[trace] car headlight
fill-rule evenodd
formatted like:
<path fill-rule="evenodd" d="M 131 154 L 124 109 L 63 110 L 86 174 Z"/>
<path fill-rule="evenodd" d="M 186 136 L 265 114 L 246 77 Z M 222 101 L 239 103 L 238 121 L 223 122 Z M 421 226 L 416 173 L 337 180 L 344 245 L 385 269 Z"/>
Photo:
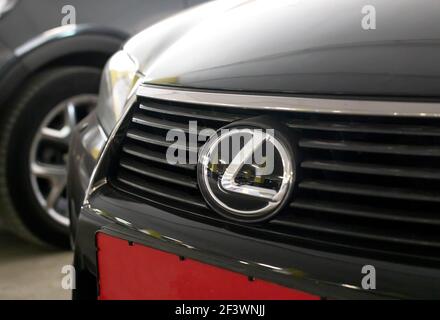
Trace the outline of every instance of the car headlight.
<path fill-rule="evenodd" d="M 119 51 L 109 60 L 104 70 L 101 82 L 99 99 L 97 109 L 97 117 L 105 133 L 109 136 L 115 126 L 122 116 L 128 99 L 133 93 L 141 75 L 138 70 L 138 63 L 124 51 Z"/>
<path fill-rule="evenodd" d="M 16 4 L 18 0 L 0 0 L 0 18 L 9 11 L 13 9 Z"/>

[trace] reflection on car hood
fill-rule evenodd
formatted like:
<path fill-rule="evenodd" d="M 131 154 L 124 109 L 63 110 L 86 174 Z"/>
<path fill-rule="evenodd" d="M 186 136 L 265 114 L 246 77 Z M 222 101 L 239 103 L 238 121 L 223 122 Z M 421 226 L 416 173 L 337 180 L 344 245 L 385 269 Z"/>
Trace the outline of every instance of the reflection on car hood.
<path fill-rule="evenodd" d="M 364 16 L 362 9 L 365 4 L 364 0 L 282 0 L 272 1 L 220 0 L 203 5 L 178 15 L 148 29 L 134 37 L 126 44 L 125 49 L 139 61 L 141 70 L 149 83 L 201 89 L 258 92 L 271 92 L 313 95 L 334 95 L 440 97 L 440 0 L 427 0 L 422 3 L 411 0 L 392 1 L 374 0 L 368 2 L 376 8 L 377 30 L 364 30 L 361 23 Z"/>

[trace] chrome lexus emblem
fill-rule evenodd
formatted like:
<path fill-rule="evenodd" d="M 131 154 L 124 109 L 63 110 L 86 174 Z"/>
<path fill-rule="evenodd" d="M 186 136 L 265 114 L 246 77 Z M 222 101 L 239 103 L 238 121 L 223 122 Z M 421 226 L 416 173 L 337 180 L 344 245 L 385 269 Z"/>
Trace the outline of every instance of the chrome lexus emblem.
<path fill-rule="evenodd" d="M 281 209 L 289 197 L 295 176 L 294 167 L 294 155 L 286 139 L 276 134 L 274 130 L 243 126 L 237 126 L 220 130 L 216 135 L 212 136 L 202 149 L 199 156 L 198 173 L 198 180 L 201 191 L 205 199 L 212 208 L 219 213 L 231 219 L 252 222 L 258 222 L 269 218 Z"/>

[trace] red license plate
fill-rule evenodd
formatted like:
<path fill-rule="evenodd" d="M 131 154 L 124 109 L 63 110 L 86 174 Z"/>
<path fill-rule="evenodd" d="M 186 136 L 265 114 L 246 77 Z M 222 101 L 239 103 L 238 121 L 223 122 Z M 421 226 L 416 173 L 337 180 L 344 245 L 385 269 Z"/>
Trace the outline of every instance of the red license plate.
<path fill-rule="evenodd" d="M 314 300 L 319 298 L 315 296 L 271 283 L 256 279 L 251 282 L 247 276 L 202 263 L 189 259 L 182 259 L 175 255 L 137 244 L 130 245 L 128 241 L 109 236 L 99 232 L 97 238 L 100 299 L 105 300 L 237 300 Z"/>

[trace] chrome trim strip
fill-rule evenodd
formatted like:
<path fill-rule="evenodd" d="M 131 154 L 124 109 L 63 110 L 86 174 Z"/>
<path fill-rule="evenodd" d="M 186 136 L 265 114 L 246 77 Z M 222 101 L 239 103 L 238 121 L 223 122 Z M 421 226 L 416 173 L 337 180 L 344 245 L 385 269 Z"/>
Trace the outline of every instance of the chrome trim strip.
<path fill-rule="evenodd" d="M 411 117 L 419 117 L 436 118 L 440 117 L 440 102 L 413 102 L 385 101 L 342 99 L 314 98 L 307 98 L 283 96 L 242 94 L 212 92 L 189 90 L 185 90 L 177 88 L 144 85 L 138 88 L 137 94 L 139 96 L 169 101 L 190 103 L 223 107 L 233 107 L 249 109 L 273 110 L 312 113 L 340 114 L 353 115 L 376 116 Z"/>
<path fill-rule="evenodd" d="M 121 42 L 126 40 L 128 36 L 122 32 L 105 27 L 99 27 L 89 24 L 70 24 L 72 25 L 67 25 L 56 27 L 52 29 L 45 31 L 31 39 L 14 50 L 14 54 L 16 57 L 20 57 L 24 56 L 43 45 L 56 41 L 60 40 L 79 36 L 84 35 L 99 35 L 108 36 L 120 39 Z"/>
<path fill-rule="evenodd" d="M 46 31 L 18 47 L 16 48 L 14 52 L 16 56 L 22 56 L 47 42 L 50 42 L 56 40 L 74 36 L 77 34 L 80 29 L 76 24 L 72 25 L 67 25 L 54 28 Z"/>

